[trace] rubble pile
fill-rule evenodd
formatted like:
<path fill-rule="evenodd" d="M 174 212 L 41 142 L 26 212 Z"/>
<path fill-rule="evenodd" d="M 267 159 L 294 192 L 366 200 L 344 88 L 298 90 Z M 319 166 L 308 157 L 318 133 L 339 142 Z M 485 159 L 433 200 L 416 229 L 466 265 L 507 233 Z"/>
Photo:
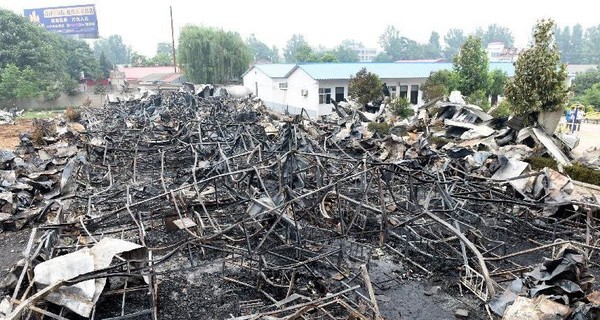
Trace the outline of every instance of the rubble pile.
<path fill-rule="evenodd" d="M 51 220 L 64 211 L 69 211 L 70 198 L 74 196 L 73 192 L 77 189 L 74 172 L 83 158 L 77 157 L 79 134 L 75 125 L 69 125 L 63 121 L 50 122 L 43 120 L 36 120 L 33 125 L 40 141 L 34 142 L 31 134 L 21 134 L 19 148 L 14 152 L 7 150 L 0 150 L 0 175 L 1 179 L 0 188 L 0 229 L 14 231 L 22 228 L 25 224 L 33 219 L 47 216 Z"/>
<path fill-rule="evenodd" d="M 33 228 L 22 259 L 1 284 L 9 295 L 0 305 L 0 311 L 11 320 L 37 313 L 55 318 L 166 319 L 184 318 L 237 319 L 397 319 L 397 306 L 390 301 L 405 280 L 435 278 L 467 289 L 482 302 L 470 310 L 484 319 L 486 303 L 522 272 L 535 272 L 533 262 L 563 244 L 586 250 L 586 270 L 597 273 L 598 205 L 576 196 L 569 178 L 551 169 L 536 171 L 521 162 L 528 149 L 506 143 L 502 153 L 454 144 L 439 148 L 429 144 L 426 133 L 396 125 L 385 138 L 366 130 L 365 114 L 341 106 L 333 116 L 319 122 L 304 115 L 286 116 L 269 112 L 259 100 L 222 97 L 203 98 L 187 93 L 173 93 L 117 102 L 100 109 L 87 109 L 82 115 L 85 127 L 79 142 L 69 144 L 73 152 L 61 153 L 37 148 L 53 155 L 48 160 L 62 159 L 64 167 L 42 167 L 68 179 L 67 190 L 57 187 L 58 179 L 48 187 L 64 205 L 59 213 L 37 212 L 36 217 L 45 217 L 45 223 Z M 474 108 L 455 108 L 461 115 L 446 118 L 457 136 L 480 128 L 486 120 L 469 116 Z M 531 282 L 538 286 L 548 285 L 542 276 Z M 455 124 L 461 121 L 472 121 L 473 128 Z M 463 315 L 469 311 L 458 309 L 455 314 Z"/>

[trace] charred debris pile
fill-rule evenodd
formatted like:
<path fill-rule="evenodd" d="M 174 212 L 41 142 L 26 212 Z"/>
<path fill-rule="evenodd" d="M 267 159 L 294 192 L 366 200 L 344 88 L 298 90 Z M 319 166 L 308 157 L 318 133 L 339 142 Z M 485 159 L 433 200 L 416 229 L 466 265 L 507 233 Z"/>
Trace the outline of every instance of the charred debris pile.
<path fill-rule="evenodd" d="M 385 137 L 365 130 L 368 116 L 349 107 L 337 106 L 335 114 L 317 121 L 304 115 L 286 116 L 269 112 L 258 99 L 202 98 L 186 93 L 156 95 L 84 110 L 81 120 L 86 129 L 77 131 L 61 123 L 47 123 L 43 146 L 35 145 L 25 136 L 18 151 L 1 153 L 2 179 L 0 200 L 4 230 L 33 227 L 22 259 L 2 283 L 6 296 L 0 304 L 0 310 L 9 320 L 39 316 L 56 319 L 158 319 L 181 318 L 236 319 L 394 319 L 394 301 L 385 295 L 406 280 L 438 278 L 457 296 L 460 289 L 481 303 L 469 312 L 476 318 L 503 317 L 540 308 L 540 298 L 567 319 L 594 319 L 600 308 L 593 275 L 598 273 L 599 208 L 593 194 L 578 189 L 566 175 L 552 169 L 533 170 L 523 159 L 534 152 L 560 158 L 564 152 L 553 148 L 553 138 L 536 128 L 512 129 L 470 106 L 450 103 L 421 111 L 415 124 L 394 126 Z M 428 143 L 439 132 L 458 138 L 449 143 Z"/>

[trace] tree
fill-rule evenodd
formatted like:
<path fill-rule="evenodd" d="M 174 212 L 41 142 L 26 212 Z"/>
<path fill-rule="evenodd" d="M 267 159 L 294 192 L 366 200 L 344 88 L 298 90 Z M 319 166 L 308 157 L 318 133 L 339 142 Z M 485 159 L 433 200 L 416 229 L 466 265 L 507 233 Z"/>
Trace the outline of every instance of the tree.
<path fill-rule="evenodd" d="M 488 70 L 489 64 L 487 55 L 482 46 L 481 39 L 470 35 L 461 47 L 457 56 L 455 56 L 454 63 L 454 70 L 457 72 L 459 80 L 458 87 L 463 95 L 468 96 L 474 92 L 487 89 L 488 79 Z"/>
<path fill-rule="evenodd" d="M 170 57 L 172 57 L 173 52 L 172 49 L 172 44 L 168 42 L 159 42 L 157 45 L 156 55 L 163 54 L 165 54 L 169 56 Z"/>
<path fill-rule="evenodd" d="M 534 30 L 534 42 L 532 46 L 521 53 L 515 64 L 515 73 L 513 81 L 507 83 L 505 90 L 507 99 L 517 115 L 534 115 L 543 111 L 553 111 L 562 108 L 567 99 L 568 91 L 565 84 L 567 74 L 566 67 L 560 60 L 560 54 L 556 44 L 553 40 L 553 20 L 540 20 Z"/>
<path fill-rule="evenodd" d="M 298 47 L 296 51 L 295 55 L 293 59 L 294 61 L 299 63 L 306 62 L 316 62 L 320 61 L 318 56 L 311 47 L 307 44 Z"/>
<path fill-rule="evenodd" d="M 482 44 L 485 46 L 492 42 L 500 42 L 504 43 L 505 47 L 509 48 L 513 47 L 514 43 L 514 37 L 512 33 L 509 28 L 497 25 L 498 24 L 490 24 L 484 32 L 480 27 L 476 32 L 476 36 L 482 38 Z"/>
<path fill-rule="evenodd" d="M 348 46 L 346 46 L 342 43 L 334 49 L 333 53 L 336 57 L 339 62 L 358 62 L 359 58 L 358 53 Z"/>
<path fill-rule="evenodd" d="M 337 57 L 334 51 L 327 51 L 329 52 L 325 52 L 320 58 L 320 61 L 323 62 L 329 63 L 334 62 L 340 62 Z"/>
<path fill-rule="evenodd" d="M 451 61 L 455 55 L 459 52 L 460 48 L 466 39 L 463 30 L 459 29 L 450 29 L 444 37 L 444 39 L 446 46 L 443 52 L 446 60 Z"/>
<path fill-rule="evenodd" d="M 278 60 L 278 52 L 276 47 L 270 48 L 264 43 L 257 39 L 255 35 L 251 34 L 246 40 L 246 43 L 253 57 L 254 62 L 260 61 L 264 61 L 275 62 Z"/>
<path fill-rule="evenodd" d="M 426 45 L 422 45 L 406 37 L 400 35 L 399 31 L 394 26 L 387 26 L 387 27 L 383 34 L 379 37 L 379 42 L 385 52 L 385 56 L 389 57 L 385 60 L 397 61 L 398 60 L 417 59 L 421 59 L 425 58 Z"/>
<path fill-rule="evenodd" d="M 428 43 L 426 47 L 426 52 L 425 54 L 426 58 L 438 58 L 443 56 L 443 54 L 440 42 L 440 36 L 438 32 L 432 31 Z"/>
<path fill-rule="evenodd" d="M 585 104 L 594 106 L 595 109 L 598 110 L 600 109 L 600 83 L 596 83 L 591 87 L 586 90 L 583 95 L 582 99 Z"/>
<path fill-rule="evenodd" d="M 101 74 L 103 79 L 106 79 L 110 77 L 110 73 L 113 69 L 113 66 L 111 62 L 107 59 L 105 54 L 101 53 L 99 60 L 99 66 Z"/>
<path fill-rule="evenodd" d="M 600 82 L 600 70 L 598 65 L 596 68 L 592 68 L 585 71 L 577 74 L 573 80 L 572 85 L 575 96 L 579 96 L 583 94 L 586 90 L 590 89 L 593 85 Z"/>
<path fill-rule="evenodd" d="M 165 53 L 158 53 L 153 57 L 149 60 L 149 64 L 155 66 L 172 66 L 173 64 L 172 56 Z"/>
<path fill-rule="evenodd" d="M 450 94 L 454 90 L 458 89 L 458 74 L 451 70 L 439 70 L 441 71 L 432 72 L 425 82 L 421 87 L 423 94 L 423 101 L 430 101 L 436 98 L 442 97 Z"/>
<path fill-rule="evenodd" d="M 98 40 L 94 44 L 94 48 L 93 50 L 97 57 L 103 52 L 109 60 L 117 64 L 129 64 L 131 56 L 132 51 L 130 46 L 125 45 L 120 35 L 112 35 L 107 38 Z"/>
<path fill-rule="evenodd" d="M 585 48 L 583 27 L 579 23 L 573 26 L 571 35 L 570 40 L 570 55 L 569 60 L 570 58 L 571 63 L 578 63 L 576 64 L 585 63 L 589 63 L 585 56 L 585 52 L 586 48 Z M 595 62 L 600 64 L 600 61 Z"/>
<path fill-rule="evenodd" d="M 179 45 L 178 49 L 180 62 L 183 70 L 190 81 L 196 83 L 227 83 L 239 79 L 243 72 L 248 68 L 252 58 L 248 48 L 237 32 L 228 32 L 218 29 L 191 25 L 187 25 L 182 28 L 179 39 Z"/>
<path fill-rule="evenodd" d="M 582 63 L 591 63 L 596 64 L 600 63 L 600 24 L 586 29 L 585 33 L 584 42 L 582 45 L 582 53 L 584 57 L 582 57 Z M 575 44 L 572 45 L 575 46 Z"/>
<path fill-rule="evenodd" d="M 504 95 L 504 89 L 508 79 L 507 73 L 501 70 L 496 69 L 491 71 L 489 75 L 489 84 L 488 88 L 487 95 L 491 96 L 491 105 L 494 106 L 498 103 L 498 96 Z"/>
<path fill-rule="evenodd" d="M 296 58 L 297 52 L 300 48 L 311 47 L 305 39 L 303 35 L 299 34 L 294 34 L 287 42 L 283 55 L 286 63 L 293 63 L 297 62 Z"/>
<path fill-rule="evenodd" d="M 141 67 L 150 66 L 151 64 L 149 59 L 145 56 L 135 51 L 131 54 L 130 61 L 131 66 L 136 67 Z"/>
<path fill-rule="evenodd" d="M 66 66 L 67 72 L 72 80 L 79 80 L 82 78 L 91 78 L 96 76 L 100 71 L 99 61 L 97 60 L 88 44 L 83 41 L 68 38 L 60 37 L 61 43 L 66 55 Z"/>
<path fill-rule="evenodd" d="M 70 50 L 71 42 L 67 42 L 59 35 L 49 32 L 26 19 L 7 10 L 0 9 L 0 71 L 12 64 L 21 71 L 30 70 L 36 75 L 37 91 L 49 99 L 57 97 L 67 84 L 71 82 L 69 73 L 78 74 L 77 69 L 83 66 L 88 62 L 75 63 L 80 52 Z M 69 56 L 71 62 L 66 62 Z M 75 79 L 80 79 L 77 74 Z M 68 63 L 71 68 L 67 68 Z"/>
<path fill-rule="evenodd" d="M 40 94 L 39 85 L 36 73 L 28 66 L 22 69 L 13 64 L 10 64 L 1 70 L 0 77 L 0 100 L 15 101 L 15 100 L 38 97 Z"/>
<path fill-rule="evenodd" d="M 366 68 L 362 68 L 361 70 L 356 73 L 356 75 L 351 78 L 349 84 L 349 95 L 356 99 L 360 104 L 365 105 L 371 101 L 375 101 L 381 99 L 383 95 L 382 90 L 382 82 L 377 75 L 367 71 Z"/>

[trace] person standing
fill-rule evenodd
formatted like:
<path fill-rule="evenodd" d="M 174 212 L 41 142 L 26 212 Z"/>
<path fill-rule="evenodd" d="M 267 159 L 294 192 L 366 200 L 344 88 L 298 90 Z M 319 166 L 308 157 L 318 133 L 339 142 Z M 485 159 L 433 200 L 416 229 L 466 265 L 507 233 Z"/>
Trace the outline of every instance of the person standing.
<path fill-rule="evenodd" d="M 579 106 L 575 115 L 575 119 L 577 127 L 577 131 L 580 131 L 583 118 L 585 117 L 585 112 L 583 108 L 579 108 Z"/>
<path fill-rule="evenodd" d="M 566 121 L 566 126 L 568 131 L 571 132 L 572 130 L 572 120 L 573 112 L 572 107 L 568 107 L 568 108 L 566 111 L 565 117 Z"/>

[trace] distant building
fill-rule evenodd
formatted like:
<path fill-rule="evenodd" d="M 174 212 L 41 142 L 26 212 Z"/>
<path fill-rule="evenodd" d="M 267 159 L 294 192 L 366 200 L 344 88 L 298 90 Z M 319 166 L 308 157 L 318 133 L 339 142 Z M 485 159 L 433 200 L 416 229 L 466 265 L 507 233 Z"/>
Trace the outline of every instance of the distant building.
<path fill-rule="evenodd" d="M 348 87 L 350 79 L 362 68 L 378 75 L 388 87 L 392 96 L 399 96 L 407 98 L 411 104 L 419 106 L 423 104 L 421 86 L 433 71 L 446 70 L 452 70 L 452 63 L 438 63 L 408 62 L 406 63 L 327 63 L 254 65 L 242 76 L 244 85 L 265 103 L 268 108 L 279 111 L 286 111 L 293 114 L 299 114 L 303 108 L 310 116 L 318 116 L 331 113 L 331 100 L 342 101 L 348 97 Z M 514 67 L 512 63 L 490 63 L 490 70 L 499 69 L 505 71 L 510 78 L 514 75 Z"/>
<path fill-rule="evenodd" d="M 116 71 L 111 72 L 111 84 L 115 90 L 121 90 L 123 86 L 126 82 L 132 87 L 140 87 L 141 86 L 153 89 L 170 88 L 178 88 L 182 83 L 186 81 L 184 74 L 175 71 L 173 66 L 161 66 L 157 67 L 123 67 Z"/>
<path fill-rule="evenodd" d="M 358 59 L 359 57 L 359 62 L 372 62 L 374 59 L 378 54 L 378 50 L 375 48 L 367 48 L 355 46 L 356 47 L 351 47 L 352 50 L 357 53 Z"/>
<path fill-rule="evenodd" d="M 516 48 L 506 48 L 504 42 L 489 42 L 485 51 L 487 52 L 488 58 L 490 62 L 514 62 L 517 60 L 520 50 Z"/>

